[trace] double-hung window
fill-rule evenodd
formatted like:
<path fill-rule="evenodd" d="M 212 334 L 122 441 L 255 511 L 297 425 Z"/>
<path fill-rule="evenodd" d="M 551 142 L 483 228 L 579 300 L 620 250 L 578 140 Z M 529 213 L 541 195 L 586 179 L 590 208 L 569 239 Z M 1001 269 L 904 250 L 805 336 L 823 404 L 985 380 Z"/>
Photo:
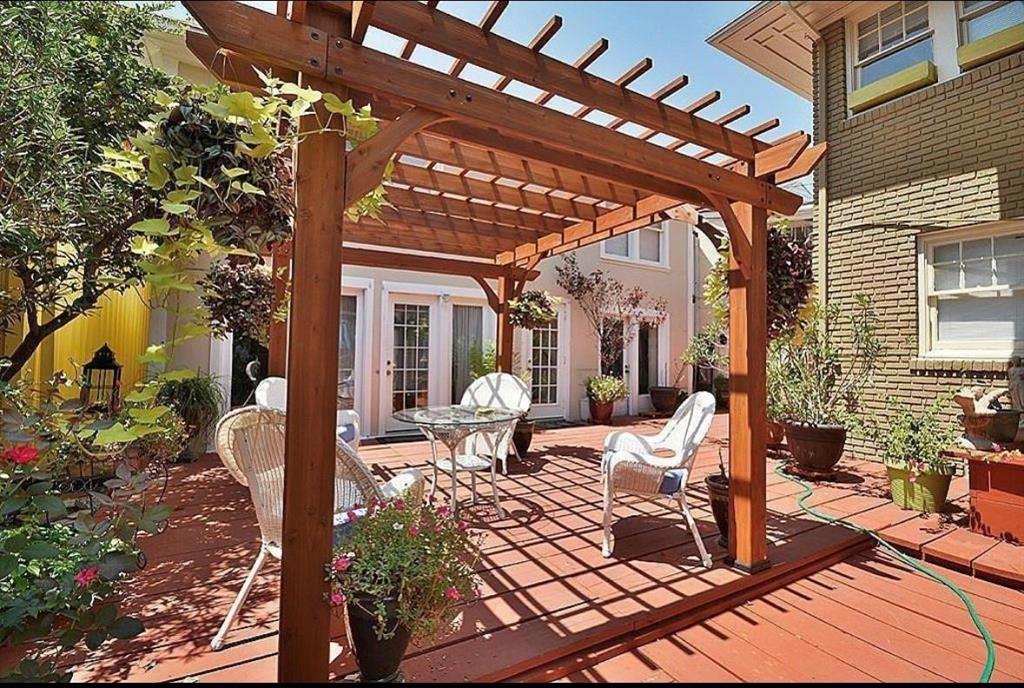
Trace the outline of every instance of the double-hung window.
<path fill-rule="evenodd" d="M 920 264 L 923 269 L 921 334 L 922 354 L 938 358 L 969 359 L 997 359 L 1024 352 L 1024 223 L 1017 222 L 995 229 L 979 228 L 951 233 L 943 233 L 922 239 Z"/>
<path fill-rule="evenodd" d="M 966 44 L 977 41 L 1016 25 L 1024 23 L 1024 0 L 962 0 L 958 2 L 959 10 L 959 27 L 961 44 Z"/>
<path fill-rule="evenodd" d="M 932 29 L 930 25 L 928 3 L 923 0 L 903 0 L 857 22 L 854 72 L 856 81 L 853 87 L 861 88 L 919 63 L 933 58 Z"/>
<path fill-rule="evenodd" d="M 668 234 L 665 227 L 661 224 L 656 224 L 632 232 L 607 239 L 602 242 L 601 257 L 634 262 L 645 265 L 668 267 Z"/>

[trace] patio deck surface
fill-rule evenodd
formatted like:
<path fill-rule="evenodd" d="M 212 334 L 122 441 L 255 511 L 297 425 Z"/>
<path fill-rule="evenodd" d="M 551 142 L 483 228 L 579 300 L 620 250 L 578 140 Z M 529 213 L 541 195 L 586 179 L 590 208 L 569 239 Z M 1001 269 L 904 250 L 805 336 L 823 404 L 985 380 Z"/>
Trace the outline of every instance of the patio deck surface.
<path fill-rule="evenodd" d="M 485 532 L 482 600 L 468 608 L 462 630 L 435 648 L 413 649 L 403 668 L 412 680 L 494 680 L 521 677 L 557 678 L 600 659 L 578 664 L 594 647 L 647 637 L 643 631 L 665 634 L 735 608 L 738 604 L 787 586 L 818 587 L 806 577 L 867 548 L 864 538 L 842 529 L 825 526 L 800 514 L 795 501 L 796 486 L 769 473 L 770 570 L 746 577 L 726 567 L 702 486 L 695 487 L 694 512 L 717 566 L 708 572 L 698 566 L 695 548 L 678 515 L 661 505 L 639 502 L 616 508 L 616 550 L 611 560 L 600 557 L 600 446 L 608 427 L 586 426 L 538 432 L 527 461 L 510 464 L 510 475 L 499 479 L 508 518 L 498 521 L 482 487 L 480 504 L 467 510 L 471 521 Z M 276 678 L 278 564 L 267 565 L 223 649 L 214 653 L 207 647 L 255 555 L 259 535 L 246 489 L 235 483 L 212 455 L 195 464 L 173 468 L 168 501 L 177 508 L 169 530 L 144 543 L 150 564 L 129 587 L 125 607 L 144 619 L 148 629 L 137 639 L 115 642 L 84 662 L 82 656 L 68 655 L 61 662 L 76 666 L 75 680 L 123 680 L 270 681 Z M 840 478 L 846 482 L 819 488 L 814 502 L 866 519 L 879 518 L 891 528 L 916 516 L 905 511 L 890 515 L 869 467 L 856 463 Z M 360 452 L 382 479 L 407 466 L 425 466 L 430 447 L 423 441 L 365 446 Z M 718 416 L 698 459 L 696 480 L 717 469 L 717 452 L 727 431 L 727 417 Z M 352 656 L 338 643 L 332 645 L 332 677 L 341 678 L 353 672 Z M 661 421 L 631 421 L 643 432 L 655 432 Z M 992 585 L 1019 605 L 1019 593 Z M 850 606 L 823 593 L 829 606 Z M 543 677 L 552 665 L 562 668 Z"/>

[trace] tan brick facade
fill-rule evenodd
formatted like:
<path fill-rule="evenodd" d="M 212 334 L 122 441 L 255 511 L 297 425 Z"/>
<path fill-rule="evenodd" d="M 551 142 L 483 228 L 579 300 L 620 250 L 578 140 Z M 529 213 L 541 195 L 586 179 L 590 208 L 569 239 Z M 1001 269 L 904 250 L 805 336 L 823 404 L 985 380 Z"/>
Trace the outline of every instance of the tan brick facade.
<path fill-rule="evenodd" d="M 868 293 L 875 301 L 887 350 L 873 388 L 863 401 L 867 419 L 881 425 L 889 395 L 900 404 L 923 405 L 963 384 L 963 380 L 1001 376 L 1007 361 L 939 362 L 918 361 L 917 241 L 922 232 L 946 227 L 1024 217 L 1024 54 L 1016 53 L 852 117 L 848 116 L 844 23 L 838 22 L 824 30 L 826 71 L 820 73 L 820 48 L 815 65 L 815 136 L 830 142 L 826 181 L 827 299 L 846 307 L 858 292 Z M 853 437 L 849 450 L 872 457 L 871 442 L 865 437 Z M 822 89 L 825 93 L 827 116 L 822 107 Z"/>

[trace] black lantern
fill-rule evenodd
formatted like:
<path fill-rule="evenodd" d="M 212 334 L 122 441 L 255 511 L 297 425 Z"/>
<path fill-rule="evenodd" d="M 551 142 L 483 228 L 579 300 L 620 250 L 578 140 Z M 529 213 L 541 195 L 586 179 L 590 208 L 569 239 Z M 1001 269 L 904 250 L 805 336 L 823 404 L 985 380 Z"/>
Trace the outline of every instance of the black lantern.
<path fill-rule="evenodd" d="M 121 364 L 116 361 L 115 354 L 105 343 L 101 348 L 96 351 L 91 361 L 84 366 L 83 375 L 83 383 L 81 389 L 81 402 L 87 407 L 102 407 L 113 413 L 119 409 L 120 405 Z"/>

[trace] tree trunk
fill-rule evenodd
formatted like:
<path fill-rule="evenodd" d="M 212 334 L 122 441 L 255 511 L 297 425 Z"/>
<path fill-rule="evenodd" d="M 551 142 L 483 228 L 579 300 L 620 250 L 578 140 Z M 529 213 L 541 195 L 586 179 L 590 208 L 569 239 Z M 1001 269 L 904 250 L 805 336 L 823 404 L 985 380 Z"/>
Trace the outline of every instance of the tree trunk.
<path fill-rule="evenodd" d="M 43 333 L 41 328 L 34 330 L 30 330 L 22 340 L 9 358 L 10 364 L 0 371 L 0 380 L 6 382 L 10 382 L 18 375 L 34 354 L 36 350 L 46 337 L 48 333 Z"/>

